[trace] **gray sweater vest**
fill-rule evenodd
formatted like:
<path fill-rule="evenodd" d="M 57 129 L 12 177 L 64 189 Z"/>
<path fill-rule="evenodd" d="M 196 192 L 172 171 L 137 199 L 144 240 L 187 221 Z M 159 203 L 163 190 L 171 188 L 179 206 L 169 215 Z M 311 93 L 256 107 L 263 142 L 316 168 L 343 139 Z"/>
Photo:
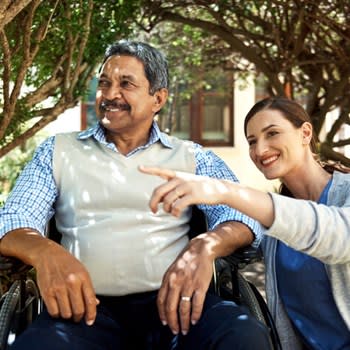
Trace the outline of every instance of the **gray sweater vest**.
<path fill-rule="evenodd" d="M 89 272 L 97 294 L 106 295 L 122 295 L 159 289 L 164 273 L 187 243 L 188 222 L 191 214 L 189 209 L 178 219 L 164 212 L 160 206 L 156 214 L 151 213 L 148 203 L 154 188 L 165 181 L 161 178 L 140 173 L 137 168 L 141 164 L 174 169 L 194 173 L 196 168 L 193 143 L 170 138 L 173 148 L 166 148 L 159 142 L 128 157 L 114 151 L 99 143 L 93 138 L 78 141 L 76 133 L 56 135 L 53 163 L 54 176 L 59 192 L 59 196 L 55 206 L 57 227 L 63 236 L 61 244 L 85 265 Z"/>

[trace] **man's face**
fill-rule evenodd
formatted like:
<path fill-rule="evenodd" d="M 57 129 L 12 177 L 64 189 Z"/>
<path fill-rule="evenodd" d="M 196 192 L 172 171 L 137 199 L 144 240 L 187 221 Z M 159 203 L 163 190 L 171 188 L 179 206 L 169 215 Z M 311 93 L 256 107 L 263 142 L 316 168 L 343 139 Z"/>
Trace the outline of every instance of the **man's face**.
<path fill-rule="evenodd" d="M 149 94 L 150 85 L 145 75 L 144 67 L 141 61 L 131 56 L 119 56 L 115 55 L 107 59 L 100 74 L 96 96 L 96 114 L 104 127 L 106 128 L 108 134 L 125 134 L 132 135 L 144 132 L 148 132 L 154 116 L 159 111 L 166 101 L 167 94 L 167 90 L 163 89 L 153 95 Z"/>

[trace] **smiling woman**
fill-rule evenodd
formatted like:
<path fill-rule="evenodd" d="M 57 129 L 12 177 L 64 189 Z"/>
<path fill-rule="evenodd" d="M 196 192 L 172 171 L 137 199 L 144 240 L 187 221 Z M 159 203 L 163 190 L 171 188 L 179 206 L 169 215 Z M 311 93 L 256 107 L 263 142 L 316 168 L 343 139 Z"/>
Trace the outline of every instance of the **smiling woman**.
<path fill-rule="evenodd" d="M 189 204 L 226 204 L 258 220 L 266 227 L 265 237 L 260 245 L 265 255 L 266 273 L 266 290 L 269 307 L 276 324 L 284 350 L 311 349 L 337 349 L 350 347 L 350 210 L 350 175 L 348 169 L 340 166 L 320 164 L 315 153 L 316 148 L 311 122 L 305 110 L 297 102 L 281 97 L 263 99 L 250 110 L 245 119 L 244 130 L 249 146 L 250 157 L 259 170 L 269 179 L 279 178 L 281 182 L 281 193 L 289 196 L 272 193 L 266 193 L 224 180 L 211 179 L 160 168 L 139 167 L 142 172 L 161 177 L 168 181 L 154 190 L 150 203 L 151 210 L 156 213 L 159 203 L 163 203 L 163 209 L 177 217 Z"/>
<path fill-rule="evenodd" d="M 262 110 L 254 115 L 247 126 L 246 135 L 249 145 L 249 151 L 250 157 L 256 166 L 264 175 L 268 179 L 274 179 L 279 178 L 282 182 L 295 181 L 295 171 L 299 171 L 300 165 L 307 161 L 307 157 L 313 158 L 312 152 L 305 152 L 305 147 L 297 147 L 305 145 L 308 149 L 312 135 L 312 126 L 310 122 L 304 122 L 301 126 L 296 128 L 287 118 L 281 118 L 281 112 L 276 110 Z M 301 142 L 297 143 L 298 139 Z"/>

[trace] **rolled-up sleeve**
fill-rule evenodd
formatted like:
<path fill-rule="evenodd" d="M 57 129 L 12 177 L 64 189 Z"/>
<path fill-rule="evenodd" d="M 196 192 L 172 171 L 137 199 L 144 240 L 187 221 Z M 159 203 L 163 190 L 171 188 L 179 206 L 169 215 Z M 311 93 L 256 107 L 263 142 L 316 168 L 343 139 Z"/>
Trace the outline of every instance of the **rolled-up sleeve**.
<path fill-rule="evenodd" d="M 257 247 L 261 240 L 265 230 L 260 223 L 248 216 L 226 205 L 198 205 L 198 207 L 206 213 L 209 229 L 213 229 L 218 225 L 224 222 L 231 221 L 237 221 L 242 223 L 249 227 L 255 236 L 255 239 L 251 246 Z M 235 182 L 239 182 L 238 178 L 222 159 L 218 157 L 215 153 L 209 150 L 205 151 L 198 144 L 196 147 L 196 160 L 197 164 L 196 171 L 196 175 L 209 176 L 215 178 L 229 180 Z"/>
<path fill-rule="evenodd" d="M 52 162 L 54 142 L 54 137 L 50 137 L 38 147 L 32 159 L 25 167 L 18 178 L 14 187 L 6 201 L 4 206 L 0 210 L 0 239 L 8 232 L 20 228 L 30 228 L 44 234 L 47 221 L 54 215 L 53 204 L 57 196 L 57 190 L 52 171 Z"/>

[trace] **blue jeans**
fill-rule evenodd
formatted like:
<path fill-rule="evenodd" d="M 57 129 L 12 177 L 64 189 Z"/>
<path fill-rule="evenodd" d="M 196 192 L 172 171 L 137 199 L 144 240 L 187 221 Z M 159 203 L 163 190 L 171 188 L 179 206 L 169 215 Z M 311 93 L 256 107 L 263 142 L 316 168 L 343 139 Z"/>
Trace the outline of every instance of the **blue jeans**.
<path fill-rule="evenodd" d="M 99 306 L 96 320 L 93 326 L 88 326 L 83 322 L 77 323 L 67 320 L 52 318 L 45 309 L 35 321 L 23 334 L 18 337 L 12 346 L 10 350 L 41 350 L 45 349 L 54 350 L 124 350 L 128 349 L 167 350 L 213 350 L 244 350 L 269 349 L 268 330 L 241 307 L 232 302 L 224 301 L 220 298 L 211 294 L 207 294 L 202 316 L 198 323 L 191 327 L 187 335 L 174 336 L 167 326 L 163 326 L 159 319 L 156 304 L 156 298 L 157 292 L 150 292 L 118 297 L 110 297 L 98 296 L 101 302 Z"/>

